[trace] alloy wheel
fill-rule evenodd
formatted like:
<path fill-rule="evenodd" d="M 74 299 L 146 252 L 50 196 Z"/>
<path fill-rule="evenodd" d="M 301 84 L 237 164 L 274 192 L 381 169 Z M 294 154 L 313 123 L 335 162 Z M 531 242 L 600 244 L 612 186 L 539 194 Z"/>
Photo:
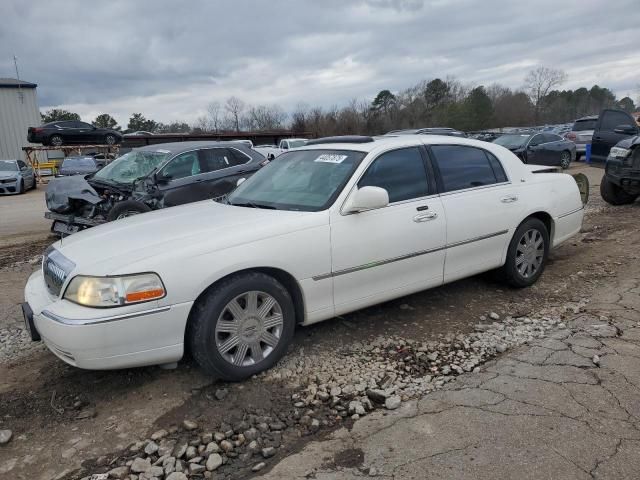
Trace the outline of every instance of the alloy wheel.
<path fill-rule="evenodd" d="M 133 216 L 141 213 L 141 212 L 133 210 L 129 210 L 123 212 L 116 217 L 116 221 L 117 220 Z"/>
<path fill-rule="evenodd" d="M 569 152 L 564 151 L 566 152 L 562 152 L 560 162 L 561 167 L 565 169 L 569 167 L 571 162 L 571 157 L 569 153 Z"/>
<path fill-rule="evenodd" d="M 215 346 L 219 354 L 229 363 L 238 367 L 255 365 L 261 362 L 272 353 L 280 341 L 283 331 L 283 313 L 280 305 L 275 298 L 265 292 L 255 291 L 248 291 L 234 298 L 222 310 L 215 327 Z"/>
<path fill-rule="evenodd" d="M 543 260 L 545 251 L 544 240 L 540 231 L 536 229 L 530 229 L 525 232 L 520 239 L 517 245 L 516 252 L 516 269 L 523 278 L 528 278 L 534 275 L 541 267 Z"/>

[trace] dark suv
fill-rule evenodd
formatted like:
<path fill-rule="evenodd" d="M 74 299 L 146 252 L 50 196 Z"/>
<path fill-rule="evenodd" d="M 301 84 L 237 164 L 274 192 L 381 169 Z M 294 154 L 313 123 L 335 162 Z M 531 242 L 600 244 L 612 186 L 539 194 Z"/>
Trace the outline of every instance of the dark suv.
<path fill-rule="evenodd" d="M 31 127 L 28 129 L 27 140 L 31 143 L 40 143 L 44 145 L 61 146 L 71 144 L 99 144 L 114 145 L 120 143 L 123 138 L 121 133 L 111 129 L 95 127 L 87 123 L 80 121 L 58 121 L 45 124 L 39 127 Z"/>
<path fill-rule="evenodd" d="M 240 179 L 247 178 L 268 162 L 264 156 L 241 143 L 227 142 L 177 142 L 162 144 L 156 144 L 136 149 L 118 158 L 95 173 L 87 176 L 79 175 L 56 178 L 48 183 L 45 199 L 49 210 L 44 216 L 53 221 L 52 232 L 65 236 L 95 225 L 150 211 L 203 200 L 223 198 L 234 189 Z"/>
<path fill-rule="evenodd" d="M 632 116 L 622 110 L 605 110 L 599 115 L 599 120 L 593 135 L 592 152 L 592 157 L 597 160 L 606 159 L 605 172 L 600 187 L 601 195 L 604 200 L 613 205 L 619 205 L 631 203 L 640 195 L 640 139 L 639 130 Z"/>

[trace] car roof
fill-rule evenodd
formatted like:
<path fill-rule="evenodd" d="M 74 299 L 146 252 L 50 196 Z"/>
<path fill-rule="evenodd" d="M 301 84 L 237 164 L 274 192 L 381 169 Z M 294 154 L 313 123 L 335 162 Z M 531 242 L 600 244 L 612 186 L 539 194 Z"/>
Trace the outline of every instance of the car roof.
<path fill-rule="evenodd" d="M 225 141 L 190 141 L 186 142 L 174 142 L 154 144 L 137 148 L 134 150 L 147 151 L 165 151 L 173 154 L 177 154 L 196 149 L 216 147 L 228 147 L 232 146 L 235 148 L 241 147 L 250 150 L 244 143 L 237 141 L 233 142 Z"/>
<path fill-rule="evenodd" d="M 598 115 L 592 115 L 590 116 L 586 116 L 576 119 L 575 122 L 582 121 L 592 120 L 596 120 L 598 119 Z"/>

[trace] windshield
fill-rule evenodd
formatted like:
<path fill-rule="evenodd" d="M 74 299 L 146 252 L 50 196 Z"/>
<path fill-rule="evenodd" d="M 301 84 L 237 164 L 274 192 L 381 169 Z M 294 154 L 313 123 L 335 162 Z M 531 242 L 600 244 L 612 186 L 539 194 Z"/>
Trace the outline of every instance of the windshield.
<path fill-rule="evenodd" d="M 527 134 L 514 134 L 510 135 L 502 135 L 492 142 L 507 148 L 517 148 L 523 146 L 531 136 Z"/>
<path fill-rule="evenodd" d="M 95 163 L 93 158 L 67 158 L 63 161 L 62 168 L 95 168 Z"/>
<path fill-rule="evenodd" d="M 144 151 L 139 150 L 132 151 L 118 158 L 95 174 L 93 178 L 97 180 L 108 181 L 119 183 L 133 183 L 134 180 L 149 175 L 152 171 L 160 166 L 169 156 L 169 152 L 159 151 Z"/>
<path fill-rule="evenodd" d="M 328 208 L 340 192 L 366 153 L 342 150 L 302 150 L 283 154 L 261 169 L 236 189 L 228 198 L 229 204 L 253 207 L 272 208 L 286 210 L 319 211 Z"/>
<path fill-rule="evenodd" d="M 5 160 L 0 160 L 0 171 L 18 171 L 17 163 L 15 161 Z"/>
<path fill-rule="evenodd" d="M 572 131 L 576 131 L 595 130 L 597 119 L 589 119 L 585 120 L 580 120 L 575 122 L 572 128 Z"/>
<path fill-rule="evenodd" d="M 290 140 L 288 141 L 290 148 L 297 148 L 306 145 L 307 141 L 308 140 Z"/>

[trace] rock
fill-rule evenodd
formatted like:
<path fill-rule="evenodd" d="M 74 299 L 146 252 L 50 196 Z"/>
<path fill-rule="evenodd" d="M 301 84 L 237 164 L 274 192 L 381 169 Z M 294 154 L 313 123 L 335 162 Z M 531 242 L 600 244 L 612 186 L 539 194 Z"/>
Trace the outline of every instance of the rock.
<path fill-rule="evenodd" d="M 226 436 L 224 433 L 220 432 L 215 432 L 214 435 L 214 439 L 216 442 L 220 442 L 226 438 Z"/>
<path fill-rule="evenodd" d="M 366 392 L 367 397 L 372 401 L 379 404 L 383 404 L 388 396 L 388 395 L 384 390 L 378 389 L 368 389 Z"/>
<path fill-rule="evenodd" d="M 255 440 L 259 437 L 259 433 L 257 429 L 252 427 L 244 432 L 244 436 L 246 440 L 250 442 L 251 441 Z"/>
<path fill-rule="evenodd" d="M 188 444 L 184 443 L 182 444 L 177 444 L 173 450 L 172 456 L 176 458 L 180 458 L 185 454 L 188 447 Z"/>
<path fill-rule="evenodd" d="M 262 454 L 264 458 L 268 458 L 273 457 L 276 453 L 276 451 L 274 447 L 267 447 L 262 449 Z"/>
<path fill-rule="evenodd" d="M 223 463 L 222 457 L 217 453 L 212 453 L 208 458 L 206 462 L 206 469 L 209 471 L 214 471 L 222 465 Z"/>
<path fill-rule="evenodd" d="M 220 449 L 216 442 L 211 442 L 209 443 L 208 443 L 204 451 L 204 452 L 209 453 L 216 453 L 220 451 Z"/>
<path fill-rule="evenodd" d="M 151 466 L 145 473 L 146 476 L 151 477 L 161 477 L 164 475 L 164 471 L 162 467 L 158 466 Z"/>
<path fill-rule="evenodd" d="M 225 399 L 228 394 L 229 393 L 227 389 L 222 388 L 216 390 L 214 395 L 217 400 L 221 401 Z"/>
<path fill-rule="evenodd" d="M 168 432 L 166 430 L 162 429 L 153 433 L 150 438 L 154 441 L 160 440 L 167 436 L 168 434 Z"/>
<path fill-rule="evenodd" d="M 189 460 L 197 456 L 197 449 L 193 446 L 189 446 L 186 450 L 185 454 L 185 458 L 188 460 Z"/>
<path fill-rule="evenodd" d="M 317 419 L 313 419 L 310 425 L 310 430 L 313 432 L 315 432 L 319 430 L 320 426 L 320 421 Z"/>
<path fill-rule="evenodd" d="M 499 320 L 500 318 L 500 316 L 496 313 L 494 312 L 490 312 L 489 317 L 490 319 L 495 320 Z"/>
<path fill-rule="evenodd" d="M 498 344 L 496 347 L 496 351 L 500 353 L 502 353 L 506 351 L 507 350 L 507 346 L 504 344 Z"/>
<path fill-rule="evenodd" d="M 78 419 L 86 419 L 93 418 L 97 416 L 97 414 L 96 410 L 92 408 L 88 408 L 80 412 L 75 418 Z"/>
<path fill-rule="evenodd" d="M 226 440 L 222 440 L 224 441 L 220 442 L 220 447 L 223 451 L 228 452 L 232 451 L 234 448 L 233 444 L 230 441 Z"/>
<path fill-rule="evenodd" d="M 159 447 L 155 442 L 151 441 L 149 442 L 148 442 L 144 449 L 144 451 L 147 455 L 151 455 L 157 452 L 159 448 Z"/>
<path fill-rule="evenodd" d="M 389 397 L 385 400 L 385 408 L 389 410 L 394 410 L 401 406 L 401 400 L 400 396 L 396 395 L 393 396 Z"/>
<path fill-rule="evenodd" d="M 269 425 L 269 426 L 271 430 L 276 431 L 281 431 L 285 429 L 285 424 L 281 422 L 274 422 Z"/>
<path fill-rule="evenodd" d="M 108 472 L 108 478 L 112 478 L 116 479 L 121 480 L 125 479 L 129 473 L 129 467 L 125 466 L 120 466 L 122 467 L 118 467 L 114 468 Z"/>
<path fill-rule="evenodd" d="M 354 414 L 363 415 L 366 413 L 364 407 L 360 401 L 358 401 L 354 400 L 354 401 L 349 402 L 348 410 L 350 414 Z"/>
<path fill-rule="evenodd" d="M 593 356 L 592 361 L 595 365 L 599 366 L 600 364 L 600 358 L 597 354 Z"/>
<path fill-rule="evenodd" d="M 188 480 L 188 478 L 184 473 L 178 472 L 173 472 L 166 477 L 166 480 Z"/>
<path fill-rule="evenodd" d="M 196 422 L 189 420 L 184 420 L 183 422 L 183 426 L 186 430 L 190 431 L 194 430 L 198 428 L 198 424 Z"/>
<path fill-rule="evenodd" d="M 192 475 L 199 474 L 205 471 L 206 467 L 202 465 L 194 463 L 190 463 L 189 466 L 189 473 Z"/>
<path fill-rule="evenodd" d="M 247 448 L 251 453 L 255 453 L 259 451 L 260 447 L 258 443 L 255 441 L 251 441 L 248 446 Z"/>
<path fill-rule="evenodd" d="M 264 462 L 260 462 L 253 466 L 251 470 L 254 472 L 257 472 L 263 469 L 266 465 L 266 463 Z M 167 480 L 169 480 L 168 478 Z"/>
<path fill-rule="evenodd" d="M 201 439 L 202 444 L 206 445 L 211 442 L 212 442 L 213 438 L 213 434 L 211 433 L 206 433 L 202 435 L 201 435 L 200 439 Z"/>
<path fill-rule="evenodd" d="M 2 445 L 6 444 L 11 440 L 13 433 L 11 430 L 7 429 L 3 430 L 0 430 L 0 445 Z"/>
<path fill-rule="evenodd" d="M 139 457 L 136 457 L 130 467 L 132 472 L 136 473 L 140 473 L 145 472 L 150 468 L 151 468 L 151 462 L 149 458 L 144 459 Z"/>

